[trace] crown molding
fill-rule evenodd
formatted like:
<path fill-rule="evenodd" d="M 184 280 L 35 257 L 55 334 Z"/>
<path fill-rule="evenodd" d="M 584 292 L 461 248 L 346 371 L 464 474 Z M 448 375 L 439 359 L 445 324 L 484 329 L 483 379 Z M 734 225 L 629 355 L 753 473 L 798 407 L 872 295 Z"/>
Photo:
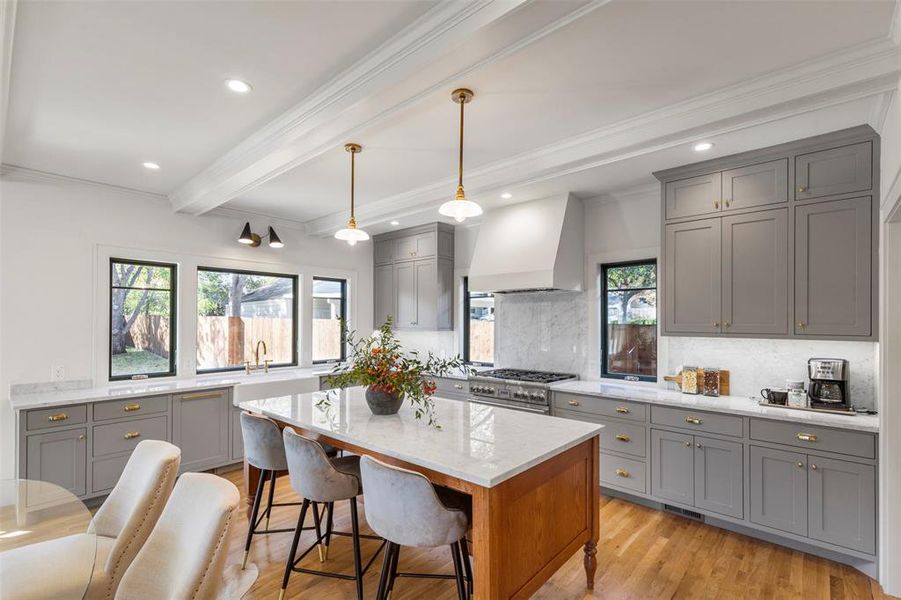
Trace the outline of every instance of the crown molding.
<path fill-rule="evenodd" d="M 867 122 L 878 133 L 882 133 L 891 106 L 897 95 L 897 90 L 892 90 L 878 96 L 872 107 L 871 114 Z M 897 84 L 901 85 L 901 78 Z"/>
<path fill-rule="evenodd" d="M 7 116 L 9 101 L 10 82 L 12 63 L 13 46 L 17 4 L 16 0 L 1 0 L 0 5 L 0 162 L 4 153 Z"/>
<path fill-rule="evenodd" d="M 890 24 L 890 28 L 887 36 L 896 46 L 901 46 L 901 0 L 895 0 L 895 4 L 893 16 Z"/>
<path fill-rule="evenodd" d="M 195 214 L 201 214 L 317 156 L 352 131 L 359 133 L 361 125 L 384 119 L 407 106 L 410 102 L 398 85 L 403 79 L 424 71 L 427 64 L 458 47 L 462 41 L 480 29 L 516 10 L 529 0 L 494 1 L 478 0 L 472 2 L 443 2 L 302 101 L 250 136 L 170 195 L 170 202 L 175 210 Z M 393 95 L 387 102 L 363 102 L 378 94 Z"/>
<path fill-rule="evenodd" d="M 901 68 L 901 50 L 885 37 L 839 51 L 606 126 L 569 139 L 510 157 L 468 172 L 467 191 L 473 196 L 490 193 L 505 187 L 523 186 L 617 162 L 688 143 L 700 137 L 721 135 L 784 119 L 862 98 L 885 95 L 897 89 Z M 357 208 L 358 221 L 375 222 L 399 217 L 412 209 L 420 210 L 443 202 L 455 183 L 451 177 L 446 179 Z M 339 225 L 340 213 L 334 213 L 306 222 L 309 235 L 324 235 Z"/>
<path fill-rule="evenodd" d="M 166 195 L 164 195 L 107 183 L 79 178 L 2 163 L 0 167 L 0 177 L 5 180 L 14 181 L 36 181 L 55 184 L 86 186 L 124 194 L 138 198 L 156 201 L 167 201 Z"/>

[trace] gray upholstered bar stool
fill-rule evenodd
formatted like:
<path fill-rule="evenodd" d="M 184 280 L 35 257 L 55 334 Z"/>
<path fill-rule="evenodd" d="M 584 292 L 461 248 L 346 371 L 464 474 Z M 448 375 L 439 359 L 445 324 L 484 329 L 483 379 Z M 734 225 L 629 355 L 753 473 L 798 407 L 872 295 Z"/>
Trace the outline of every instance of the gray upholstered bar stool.
<path fill-rule="evenodd" d="M 368 456 L 363 456 L 360 465 L 362 477 L 366 491 L 366 519 L 372 529 L 388 541 L 388 549 L 385 554 L 376 600 L 383 600 L 389 596 L 398 577 L 439 578 L 456 579 L 459 600 L 465 600 L 472 592 L 472 573 L 465 536 L 469 527 L 471 508 L 471 497 L 449 489 L 434 485 L 424 476 L 418 473 L 386 464 Z M 400 546 L 434 547 L 450 545 L 454 567 L 454 575 L 407 573 L 398 573 Z"/>
<path fill-rule="evenodd" d="M 295 572 L 355 581 L 358 600 L 363 600 L 363 577 L 386 543 L 378 536 L 360 535 L 356 497 L 363 493 L 359 456 L 328 457 L 325 447 L 315 440 L 305 437 L 286 426 L 283 432 L 284 446 L 287 458 L 289 476 L 292 487 L 304 499 L 291 548 L 286 564 L 279 600 L 284 599 L 291 572 Z M 332 535 L 350 536 L 353 542 L 354 562 L 354 575 L 297 567 L 298 563 L 316 547 L 320 548 L 320 559 L 323 559 L 322 548 L 327 549 Z M 332 531 L 334 502 L 349 500 L 352 525 L 352 533 Z M 306 513 L 311 503 L 314 507 L 314 517 L 317 535 L 316 542 L 298 556 L 297 549 L 302 531 Z M 360 538 L 381 540 L 379 547 L 364 567 L 362 566 Z M 315 510 L 316 503 L 324 503 L 329 511 L 325 534 L 319 532 L 319 518 Z"/>
<path fill-rule="evenodd" d="M 257 534 L 266 534 L 286 532 L 293 532 L 295 528 L 270 529 L 269 525 L 272 507 L 301 506 L 302 502 L 274 503 L 274 494 L 278 472 L 287 470 L 288 466 L 281 432 L 276 422 L 264 416 L 243 412 L 240 416 L 246 461 L 251 465 L 261 470 L 252 508 L 245 545 L 242 569 L 246 566 L 253 536 Z M 260 515 L 264 484 L 269 480 L 268 499 L 266 507 Z M 318 505 L 314 505 L 314 515 L 317 526 L 319 522 Z M 265 519 L 265 529 L 259 529 L 260 523 Z"/>

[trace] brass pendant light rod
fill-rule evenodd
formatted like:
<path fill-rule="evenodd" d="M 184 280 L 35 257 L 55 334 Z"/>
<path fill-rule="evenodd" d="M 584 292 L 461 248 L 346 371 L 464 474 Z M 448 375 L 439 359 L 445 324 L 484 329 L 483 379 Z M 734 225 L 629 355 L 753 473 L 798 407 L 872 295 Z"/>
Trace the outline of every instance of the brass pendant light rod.
<path fill-rule="evenodd" d="M 454 101 L 460 105 L 459 142 L 458 183 L 458 188 L 456 194 L 456 199 L 465 199 L 465 194 L 463 184 L 463 165 L 464 143 L 464 105 L 472 100 L 474 93 L 470 90 L 465 88 L 461 88 L 454 91 L 452 95 Z"/>
<path fill-rule="evenodd" d="M 349 224 L 352 223 L 352 227 L 356 227 L 355 214 L 355 154 L 362 151 L 361 145 L 354 143 L 345 144 L 345 151 L 351 153 L 351 192 L 350 197 L 351 201 L 350 206 L 350 215 Z"/>

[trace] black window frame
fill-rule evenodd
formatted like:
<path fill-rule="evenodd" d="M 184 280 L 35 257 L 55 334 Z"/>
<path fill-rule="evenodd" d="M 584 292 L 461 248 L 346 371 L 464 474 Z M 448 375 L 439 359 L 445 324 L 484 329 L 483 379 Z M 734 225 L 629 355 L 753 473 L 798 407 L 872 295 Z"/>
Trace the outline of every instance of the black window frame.
<path fill-rule="evenodd" d="M 195 283 L 201 271 L 283 278 L 292 280 L 293 299 L 292 306 L 292 361 L 288 363 L 271 363 L 269 368 L 295 367 L 299 365 L 298 309 L 299 303 L 299 276 L 295 274 L 266 272 L 238 269 L 197 266 L 195 276 Z M 206 369 L 195 368 L 195 373 L 202 374 L 240 371 L 245 369 L 244 365 Z M 197 304 L 196 299 L 199 299 L 199 288 L 194 304 L 195 315 L 197 316 Z M 193 360 L 197 361 L 197 346 L 195 342 L 195 355 Z M 195 327 L 195 341 L 196 339 L 196 325 Z"/>
<path fill-rule="evenodd" d="M 615 268 L 653 264 L 655 271 L 655 286 L 643 288 L 628 288 L 632 289 L 654 289 L 657 296 L 657 325 L 659 333 L 659 302 L 660 298 L 659 289 L 659 266 L 656 258 L 607 263 L 601 264 L 601 300 L 600 304 L 601 340 L 601 363 L 600 368 L 601 378 L 635 381 L 652 382 L 658 382 L 657 376 L 616 373 L 609 373 L 608 368 L 608 297 L 607 274 L 609 269 Z M 656 335 L 655 342 L 659 347 L 659 335 Z"/>
<path fill-rule="evenodd" d="M 347 359 L 347 348 L 345 342 L 347 331 L 347 322 L 348 300 L 347 289 L 348 287 L 346 278 L 342 278 L 319 276 L 312 276 L 312 282 L 319 281 L 327 281 L 340 283 L 341 289 L 341 308 L 340 327 L 341 341 L 340 345 L 341 351 L 340 358 L 334 359 L 312 360 L 312 347 L 311 350 L 311 358 L 312 364 L 333 364 L 345 362 Z M 315 299 L 315 295 L 311 295 L 311 302 Z M 312 333 L 312 323 L 311 325 L 311 335 Z"/>
<path fill-rule="evenodd" d="M 462 317 L 463 325 L 463 359 L 465 364 L 476 366 L 494 367 L 494 361 L 490 362 L 474 361 L 470 361 L 470 317 L 469 319 L 471 304 L 471 295 L 468 283 L 468 276 L 463 276 L 463 313 Z M 490 297 L 494 298 L 495 295 L 491 293 L 479 293 L 478 297 Z"/>
<path fill-rule="evenodd" d="M 109 265 L 108 340 L 108 381 L 125 381 L 177 376 L 177 289 L 178 265 L 174 263 L 131 259 L 110 256 Z M 112 371 L 113 299 L 113 289 L 122 289 L 122 286 L 113 286 L 113 273 L 115 264 L 129 264 L 142 266 L 167 268 L 171 270 L 169 291 L 170 311 L 169 368 L 166 372 L 152 373 L 135 373 L 127 375 L 113 375 Z M 130 289 L 145 289 L 143 288 L 126 288 Z"/>

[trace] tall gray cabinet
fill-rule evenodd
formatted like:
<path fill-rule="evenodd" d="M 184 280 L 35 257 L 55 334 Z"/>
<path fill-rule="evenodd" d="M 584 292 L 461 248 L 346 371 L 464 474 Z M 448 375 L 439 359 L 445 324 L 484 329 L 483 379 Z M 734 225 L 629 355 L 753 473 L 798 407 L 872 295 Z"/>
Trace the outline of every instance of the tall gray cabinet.
<path fill-rule="evenodd" d="M 860 340 L 877 340 L 878 196 L 879 137 L 869 126 L 861 126 L 824 135 L 655 173 L 661 183 L 663 258 L 660 276 L 663 333 L 667 335 L 720 336 Z"/>
<path fill-rule="evenodd" d="M 391 316 L 394 329 L 433 330 L 453 330 L 453 311 L 454 227 L 443 223 L 434 223 L 374 236 L 374 319 L 377 326 Z"/>

